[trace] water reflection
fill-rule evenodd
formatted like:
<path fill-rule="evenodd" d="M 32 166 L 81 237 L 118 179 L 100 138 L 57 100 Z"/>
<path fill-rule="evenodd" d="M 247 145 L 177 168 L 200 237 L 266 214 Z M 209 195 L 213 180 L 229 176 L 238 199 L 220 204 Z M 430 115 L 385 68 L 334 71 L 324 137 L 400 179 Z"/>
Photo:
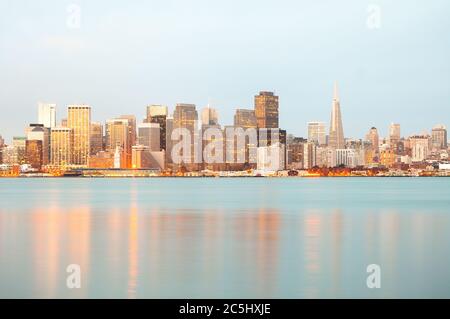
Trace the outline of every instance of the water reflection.
<path fill-rule="evenodd" d="M 238 210 L 227 207 L 169 208 L 144 200 L 138 190 L 132 190 L 125 205 L 107 204 L 95 205 L 94 196 L 87 194 L 83 201 L 65 203 L 61 192 L 52 192 L 49 207 L 36 200 L 33 209 L 0 209 L 0 297 L 77 298 L 89 297 L 122 298 L 278 298 L 408 297 L 450 296 L 449 252 L 450 244 L 450 226 L 448 214 L 442 211 L 431 211 L 389 208 L 360 210 L 330 207 L 299 207 L 291 211 L 284 208 L 266 207 Z M 382 267 L 382 289 L 375 291 L 366 288 L 366 266 L 374 262 Z M 70 264 L 79 264 L 82 271 L 82 288 L 70 290 L 66 286 L 66 267 Z"/>

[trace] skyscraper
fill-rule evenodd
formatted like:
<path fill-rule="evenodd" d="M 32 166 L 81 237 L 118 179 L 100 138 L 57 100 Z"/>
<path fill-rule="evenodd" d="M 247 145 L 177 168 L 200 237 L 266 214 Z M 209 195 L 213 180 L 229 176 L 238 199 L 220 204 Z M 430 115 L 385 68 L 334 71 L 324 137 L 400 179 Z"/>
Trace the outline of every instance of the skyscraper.
<path fill-rule="evenodd" d="M 309 122 L 308 125 L 308 141 L 316 144 L 317 145 L 325 145 L 326 143 L 326 128 L 325 123 L 321 122 Z"/>
<path fill-rule="evenodd" d="M 186 104 L 180 103 L 176 105 L 176 107 L 173 116 L 173 128 L 174 130 L 183 128 L 189 130 L 191 137 L 190 145 L 191 145 L 190 153 L 190 157 L 185 154 L 177 154 L 184 158 L 184 164 L 195 164 L 195 154 L 196 146 L 195 146 L 198 142 L 198 127 L 197 129 L 198 114 L 196 110 L 196 106 L 193 104 Z M 192 165 L 189 167 L 194 168 Z"/>
<path fill-rule="evenodd" d="M 103 126 L 101 123 L 97 122 L 93 122 L 91 123 L 90 142 L 90 155 L 95 155 L 103 150 Z"/>
<path fill-rule="evenodd" d="M 379 135 L 377 129 L 378 128 L 372 127 L 366 136 L 366 140 L 370 142 L 371 144 L 371 148 L 377 155 L 379 151 Z"/>
<path fill-rule="evenodd" d="M 273 92 L 267 92 L 263 91 L 259 93 L 259 95 L 255 96 L 255 113 L 257 121 L 257 128 L 279 128 L 279 97 L 275 96 Z"/>
<path fill-rule="evenodd" d="M 50 157 L 51 159 L 51 164 L 57 166 L 64 166 L 72 164 L 72 154 L 73 156 L 72 148 L 73 140 L 72 129 L 63 127 L 55 127 L 51 129 Z"/>
<path fill-rule="evenodd" d="M 27 141 L 41 141 L 42 159 L 42 165 L 47 165 L 50 161 L 50 128 L 44 127 L 44 124 L 31 124 L 25 129 L 26 137 Z M 31 145 L 34 147 L 37 145 Z"/>
<path fill-rule="evenodd" d="M 344 133 L 340 105 L 340 101 L 338 93 L 337 83 L 336 81 L 334 88 L 334 93 L 332 105 L 331 120 L 330 124 L 329 141 L 329 147 L 336 149 L 343 149 L 345 146 Z"/>
<path fill-rule="evenodd" d="M 136 143 L 137 136 L 136 129 L 136 117 L 133 115 L 123 115 L 118 118 L 120 119 L 127 119 L 128 121 L 128 130 L 130 145 L 130 149 L 129 151 L 131 155 L 131 146 L 135 145 Z"/>
<path fill-rule="evenodd" d="M 168 107 L 163 105 L 154 104 L 152 105 L 147 106 L 146 115 L 146 121 L 143 121 L 149 123 L 151 122 L 151 118 L 157 116 L 163 116 L 167 117 L 168 115 Z"/>
<path fill-rule="evenodd" d="M 437 125 L 433 127 L 432 132 L 432 148 L 435 150 L 447 149 L 448 144 L 447 141 L 447 131 L 445 126 L 443 125 Z"/>
<path fill-rule="evenodd" d="M 205 126 L 214 126 L 219 124 L 218 117 L 218 113 L 216 109 L 212 108 L 211 109 L 209 105 L 207 107 L 202 110 L 201 118 L 202 120 L 202 125 Z"/>
<path fill-rule="evenodd" d="M 72 163 L 75 165 L 86 166 L 90 152 L 90 140 L 91 118 L 91 107 L 87 105 L 68 105 L 68 114 L 67 127 L 72 129 L 73 140 L 72 151 Z"/>
<path fill-rule="evenodd" d="M 45 126 L 43 127 L 51 128 L 56 126 L 56 104 L 51 104 L 39 103 L 38 106 L 38 124 L 42 124 Z"/>
<path fill-rule="evenodd" d="M 239 127 L 241 127 L 245 129 L 252 128 L 257 128 L 257 122 L 255 112 L 254 110 L 244 109 L 237 109 L 235 114 L 234 117 L 234 126 Z"/>
<path fill-rule="evenodd" d="M 13 137 L 13 144 L 12 142 L 13 150 L 13 155 L 12 162 L 15 164 L 24 164 L 26 161 L 26 137 Z"/>
<path fill-rule="evenodd" d="M 118 150 L 121 158 L 120 162 L 121 164 L 121 168 L 129 168 L 131 165 L 131 138 L 129 132 L 129 123 L 127 119 L 112 119 L 106 121 L 106 128 L 105 132 L 106 150 L 111 153 L 117 153 Z"/>
<path fill-rule="evenodd" d="M 31 167 L 37 170 L 41 170 L 43 163 L 43 156 L 42 141 L 40 140 L 26 140 L 26 159 L 27 163 L 31 165 Z"/>
<path fill-rule="evenodd" d="M 160 145 L 160 127 L 158 123 L 142 123 L 138 125 L 138 143 L 140 146 L 144 146 L 148 148 L 149 152 L 158 152 L 161 150 Z"/>
<path fill-rule="evenodd" d="M 166 145 L 166 127 L 168 112 L 168 107 L 163 105 L 149 105 L 151 106 L 147 106 L 147 116 L 145 120 L 144 119 L 144 123 L 152 123 L 159 124 L 160 132 L 159 137 L 160 135 L 160 149 L 162 150 L 166 150 L 167 146 Z"/>
<path fill-rule="evenodd" d="M 389 145 L 390 149 L 394 151 L 394 153 L 398 153 L 400 148 L 399 145 L 401 137 L 401 129 L 400 124 L 393 123 L 390 125 L 389 132 Z"/>

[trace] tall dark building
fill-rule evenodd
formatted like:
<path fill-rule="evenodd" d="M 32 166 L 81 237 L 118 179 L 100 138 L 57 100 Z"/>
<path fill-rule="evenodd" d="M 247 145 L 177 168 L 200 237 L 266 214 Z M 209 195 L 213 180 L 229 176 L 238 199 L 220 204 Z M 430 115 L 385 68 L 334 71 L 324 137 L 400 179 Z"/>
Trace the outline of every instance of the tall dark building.
<path fill-rule="evenodd" d="M 273 92 L 266 92 L 262 91 L 259 95 L 255 96 L 255 112 L 257 123 L 258 128 L 279 128 L 279 97 L 275 96 Z"/>
<path fill-rule="evenodd" d="M 166 126 L 167 116 L 165 115 L 155 115 L 150 118 L 150 123 L 155 123 L 159 124 L 160 130 L 160 148 L 161 150 L 165 150 L 166 148 Z"/>
<path fill-rule="evenodd" d="M 43 142 L 40 140 L 26 140 L 26 149 L 25 147 L 26 159 L 27 163 L 31 165 L 34 169 L 40 170 L 43 164 Z"/>

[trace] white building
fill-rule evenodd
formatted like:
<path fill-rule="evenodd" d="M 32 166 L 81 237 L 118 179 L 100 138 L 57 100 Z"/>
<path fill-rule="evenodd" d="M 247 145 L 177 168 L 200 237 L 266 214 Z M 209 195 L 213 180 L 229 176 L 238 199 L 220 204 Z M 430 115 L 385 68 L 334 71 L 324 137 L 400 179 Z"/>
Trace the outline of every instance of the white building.
<path fill-rule="evenodd" d="M 309 122 L 308 125 L 308 141 L 314 143 L 318 145 L 325 145 L 326 143 L 326 124 L 323 122 Z"/>
<path fill-rule="evenodd" d="M 38 105 L 38 124 L 42 124 L 47 128 L 51 128 L 56 127 L 56 104 L 52 104 L 40 103 Z"/>
<path fill-rule="evenodd" d="M 356 151 L 353 149 L 336 149 L 336 166 L 344 165 L 345 167 L 349 167 L 351 168 L 356 167 L 359 163 L 358 164 L 358 159 Z"/>
<path fill-rule="evenodd" d="M 258 147 L 257 150 L 257 171 L 263 174 L 274 173 L 281 170 L 285 170 L 285 145 L 278 143 L 276 143 L 270 146 Z"/>
<path fill-rule="evenodd" d="M 412 152 L 412 162 L 421 162 L 427 159 L 428 155 L 429 155 L 430 145 L 430 137 L 426 135 L 421 135 L 419 136 L 414 136 L 410 137 L 410 145 Z"/>

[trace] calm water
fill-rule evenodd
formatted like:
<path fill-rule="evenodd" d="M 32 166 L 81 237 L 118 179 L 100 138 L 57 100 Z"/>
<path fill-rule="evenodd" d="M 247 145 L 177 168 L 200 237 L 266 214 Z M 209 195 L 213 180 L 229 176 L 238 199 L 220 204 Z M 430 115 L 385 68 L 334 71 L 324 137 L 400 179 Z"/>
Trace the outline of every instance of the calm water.
<path fill-rule="evenodd" d="M 0 297 L 71 298 L 263 298 L 426 297 L 450 298 L 450 178 L 429 178 L 253 179 L 168 179 L 0 179 Z M 66 287 L 66 266 L 77 263 L 81 268 L 82 288 L 71 290 Z M 381 267 L 381 289 L 368 289 L 366 285 L 366 266 L 378 263 Z"/>

